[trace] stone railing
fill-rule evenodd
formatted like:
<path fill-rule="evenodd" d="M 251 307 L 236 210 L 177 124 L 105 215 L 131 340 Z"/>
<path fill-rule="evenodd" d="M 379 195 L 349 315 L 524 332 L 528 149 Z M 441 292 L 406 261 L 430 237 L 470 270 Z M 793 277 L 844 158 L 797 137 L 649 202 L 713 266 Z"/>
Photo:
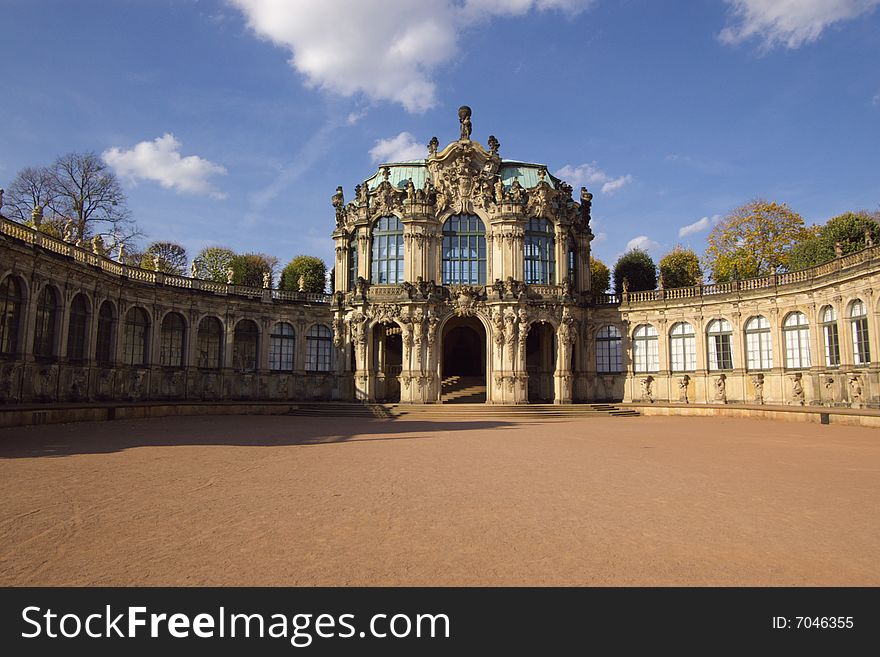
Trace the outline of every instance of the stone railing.
<path fill-rule="evenodd" d="M 221 295 L 229 295 L 247 297 L 264 297 L 268 300 L 329 304 L 332 296 L 321 293 L 305 293 L 236 285 L 163 273 L 121 263 L 77 245 L 51 236 L 19 223 L 0 216 L 0 234 L 48 251 L 72 258 L 76 262 L 96 267 L 107 273 L 141 283 L 155 285 L 161 285 L 188 290 L 196 290 Z"/>

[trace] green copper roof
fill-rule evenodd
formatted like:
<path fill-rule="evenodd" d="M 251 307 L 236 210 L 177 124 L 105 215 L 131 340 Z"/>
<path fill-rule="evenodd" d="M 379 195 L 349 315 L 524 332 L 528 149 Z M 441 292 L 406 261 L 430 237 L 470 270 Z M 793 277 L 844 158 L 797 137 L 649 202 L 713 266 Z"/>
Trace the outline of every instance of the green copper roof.
<path fill-rule="evenodd" d="M 405 188 L 407 181 L 411 178 L 416 188 L 422 188 L 428 175 L 428 171 L 424 160 L 413 160 L 408 161 L 382 164 L 377 172 L 366 181 L 370 190 L 374 190 L 383 181 L 382 168 L 387 166 L 390 170 L 389 182 L 396 187 L 401 189 Z M 544 166 L 540 164 L 515 161 L 502 161 L 499 174 L 505 187 L 509 187 L 516 178 L 524 188 L 531 188 L 537 185 L 540 179 L 537 172 Z M 560 180 L 548 173 L 546 180 L 555 186 Z"/>

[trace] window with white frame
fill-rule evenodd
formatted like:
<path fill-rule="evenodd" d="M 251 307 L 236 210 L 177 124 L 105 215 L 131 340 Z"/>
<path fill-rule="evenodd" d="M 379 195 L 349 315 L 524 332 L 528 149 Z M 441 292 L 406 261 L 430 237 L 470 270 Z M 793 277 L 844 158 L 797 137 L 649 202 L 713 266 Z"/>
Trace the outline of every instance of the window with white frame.
<path fill-rule="evenodd" d="M 388 216 L 379 218 L 374 227 L 372 237 L 372 271 L 371 282 L 375 284 L 391 284 L 403 282 L 404 257 L 403 244 L 403 226 L 398 216 Z"/>
<path fill-rule="evenodd" d="M 270 338 L 270 349 L 269 358 L 271 370 L 280 371 L 292 371 L 294 367 L 295 341 L 295 332 L 293 327 L 287 322 L 279 322 L 274 325 Z"/>
<path fill-rule="evenodd" d="M 772 369 L 772 341 L 771 328 L 768 320 L 763 316 L 756 316 L 749 319 L 745 325 L 747 369 L 753 371 Z"/>
<path fill-rule="evenodd" d="M 671 370 L 674 372 L 693 372 L 696 368 L 696 355 L 695 334 L 692 325 L 686 322 L 678 322 L 671 327 L 670 334 L 670 348 Z"/>
<path fill-rule="evenodd" d="M 321 325 L 314 325 L 308 331 L 306 337 L 307 356 L 306 361 L 306 371 L 319 372 L 330 372 L 333 368 L 333 356 L 334 349 L 332 341 L 332 333 L 328 327 Z"/>
<path fill-rule="evenodd" d="M 840 364 L 839 333 L 836 312 L 832 306 L 826 306 L 821 313 L 822 332 L 824 343 L 825 361 L 827 367 L 838 367 Z"/>
<path fill-rule="evenodd" d="M 179 313 L 171 312 L 164 317 L 160 329 L 160 366 L 179 368 L 183 366 L 183 361 L 185 330 L 185 321 Z"/>
<path fill-rule="evenodd" d="M 725 319 L 716 319 L 709 323 L 707 330 L 708 356 L 708 366 L 711 371 L 729 370 L 733 369 L 732 348 L 732 329 L 730 323 Z"/>
<path fill-rule="evenodd" d="M 853 348 L 854 365 L 868 365 L 871 361 L 868 328 L 867 310 L 865 304 L 860 300 L 854 300 L 850 307 L 850 318 Z"/>
<path fill-rule="evenodd" d="M 622 337 L 620 329 L 615 326 L 608 325 L 601 328 L 597 331 L 596 338 L 596 356 L 597 372 L 602 373 L 617 373 L 622 372 L 623 368 L 622 347 Z"/>
<path fill-rule="evenodd" d="M 809 368 L 811 364 L 809 338 L 809 324 L 804 314 L 800 312 L 793 312 L 785 317 L 783 324 L 783 330 L 785 349 L 785 364 L 787 369 L 802 369 Z"/>
<path fill-rule="evenodd" d="M 639 373 L 655 372 L 659 371 L 659 358 L 658 335 L 656 328 L 649 324 L 637 326 L 633 333 L 633 362 L 634 372 Z"/>

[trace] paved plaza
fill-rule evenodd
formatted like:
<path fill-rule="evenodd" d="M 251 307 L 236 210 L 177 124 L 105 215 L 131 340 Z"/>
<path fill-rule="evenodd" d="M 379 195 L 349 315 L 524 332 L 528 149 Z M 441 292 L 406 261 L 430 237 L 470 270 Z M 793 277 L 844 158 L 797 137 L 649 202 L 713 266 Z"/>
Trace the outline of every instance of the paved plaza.
<path fill-rule="evenodd" d="M 0 585 L 879 585 L 880 432 L 873 429 L 725 418 L 595 418 L 572 420 L 476 420 L 448 422 L 250 416 L 173 418 L 4 429 L 0 439 Z"/>

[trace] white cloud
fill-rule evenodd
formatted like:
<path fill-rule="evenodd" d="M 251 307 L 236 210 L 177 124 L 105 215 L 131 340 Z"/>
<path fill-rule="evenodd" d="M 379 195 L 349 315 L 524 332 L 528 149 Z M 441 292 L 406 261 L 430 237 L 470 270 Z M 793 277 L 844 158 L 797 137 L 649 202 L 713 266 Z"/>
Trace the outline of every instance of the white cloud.
<path fill-rule="evenodd" d="M 158 182 L 163 187 L 181 192 L 207 195 L 220 199 L 225 198 L 226 194 L 215 188 L 209 179 L 214 176 L 227 174 L 225 167 L 195 155 L 183 157 L 180 153 L 181 144 L 170 132 L 152 141 L 142 141 L 126 151 L 116 147 L 106 150 L 101 157 L 112 167 L 118 176 L 134 181 L 143 180 L 152 180 Z"/>
<path fill-rule="evenodd" d="M 644 235 L 641 235 L 629 240 L 624 251 L 629 251 L 636 248 L 642 249 L 646 251 L 653 251 L 658 249 L 662 246 L 657 242 Z"/>
<path fill-rule="evenodd" d="M 679 237 L 683 237 L 702 232 L 708 230 L 720 221 L 721 215 L 716 214 L 712 216 L 705 216 L 693 223 L 680 228 L 678 233 Z"/>
<path fill-rule="evenodd" d="M 630 174 L 614 177 L 601 170 L 594 161 L 590 164 L 582 164 L 578 166 L 566 165 L 555 172 L 556 176 L 565 180 L 574 187 L 601 185 L 602 193 L 612 195 L 634 180 Z"/>
<path fill-rule="evenodd" d="M 427 153 L 427 147 L 417 142 L 411 133 L 403 131 L 394 137 L 377 140 L 374 147 L 369 152 L 373 162 L 395 162 L 425 158 Z"/>
<path fill-rule="evenodd" d="M 873 96 L 872 100 L 872 104 L 876 106 L 880 106 L 880 92 L 879 92 Z"/>
<path fill-rule="evenodd" d="M 736 44 L 755 38 L 761 40 L 764 50 L 780 45 L 793 49 L 817 40 L 825 29 L 836 22 L 853 19 L 879 5 L 880 0 L 725 0 L 730 7 L 731 21 L 719 34 L 720 41 L 727 44 Z"/>
<path fill-rule="evenodd" d="M 572 15 L 589 7 L 595 0 L 464 0 L 421 0 L 417 9 L 403 5 L 397 0 L 297 0 L 230 0 L 241 10 L 254 34 L 290 51 L 290 65 L 305 77 L 308 85 L 346 96 L 364 94 L 372 100 L 388 100 L 400 103 L 409 112 L 423 112 L 436 104 L 436 91 L 432 76 L 434 69 L 456 57 L 460 33 L 498 16 L 519 16 L 531 11 L 559 10 Z"/>

